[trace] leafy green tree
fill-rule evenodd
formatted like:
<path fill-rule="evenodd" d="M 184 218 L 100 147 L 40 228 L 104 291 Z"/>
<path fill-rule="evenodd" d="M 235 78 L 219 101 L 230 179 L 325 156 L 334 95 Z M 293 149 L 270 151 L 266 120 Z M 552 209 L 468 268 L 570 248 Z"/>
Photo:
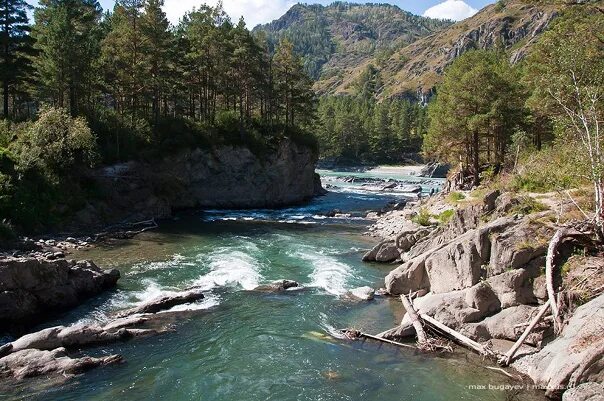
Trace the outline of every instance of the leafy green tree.
<path fill-rule="evenodd" d="M 461 162 L 462 170 L 470 170 L 475 186 L 479 185 L 481 164 L 486 163 L 499 165 L 503 163 L 507 146 L 514 131 L 521 121 L 523 113 L 523 99 L 519 79 L 503 54 L 485 51 L 470 51 L 461 56 L 447 69 L 443 83 L 437 89 L 437 97 L 429 109 L 430 123 L 424 144 L 425 154 L 454 163 Z"/>
<path fill-rule="evenodd" d="M 89 109 L 93 105 L 97 82 L 96 77 L 98 73 L 95 63 L 100 53 L 101 30 L 99 24 L 101 16 L 101 9 L 99 3 L 95 0 L 40 0 L 40 7 L 35 10 L 35 22 L 33 34 L 36 40 L 36 47 L 38 51 L 35 60 L 35 66 L 40 84 L 37 90 L 38 98 L 51 101 L 55 105 L 59 107 L 68 107 L 73 117 L 79 113 L 82 105 L 86 105 Z"/>
<path fill-rule="evenodd" d="M 18 138 L 17 146 L 19 159 L 18 168 L 23 170 L 38 169 L 52 178 L 75 174 L 84 168 L 93 166 L 98 160 L 96 140 L 85 119 L 81 117 L 73 118 L 64 109 L 52 108 L 42 109 L 37 121 Z"/>
<path fill-rule="evenodd" d="M 587 161 L 585 171 L 578 169 L 577 174 L 586 176 L 592 183 L 594 190 L 596 231 L 604 239 L 604 142 L 601 125 L 604 120 L 604 19 L 600 10 L 587 4 L 585 7 L 575 7 L 568 9 L 549 31 L 545 33 L 536 46 L 527 63 L 527 76 L 533 90 L 532 97 L 540 105 L 538 109 L 541 113 L 550 115 L 557 125 L 560 138 L 568 146 L 575 148 L 573 165 L 581 166 L 581 161 Z"/>
<path fill-rule="evenodd" d="M 26 80 L 31 73 L 31 64 L 30 57 L 32 53 L 32 40 L 30 34 L 30 29 L 28 22 L 27 11 L 32 7 L 24 0 L 0 0 L 0 43 L 2 47 L 0 57 L 0 81 L 2 81 L 3 99 L 3 112 L 4 118 L 8 118 L 10 113 L 9 107 L 11 90 Z"/>

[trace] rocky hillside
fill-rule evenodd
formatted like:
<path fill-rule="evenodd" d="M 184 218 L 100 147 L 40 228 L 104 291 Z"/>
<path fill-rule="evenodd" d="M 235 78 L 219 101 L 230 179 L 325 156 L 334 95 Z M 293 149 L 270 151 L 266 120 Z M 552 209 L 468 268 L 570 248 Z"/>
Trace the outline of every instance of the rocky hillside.
<path fill-rule="evenodd" d="M 378 67 L 383 81 L 382 97 L 399 96 L 403 95 L 421 97 L 429 93 L 440 80 L 444 70 L 454 59 L 470 49 L 489 49 L 504 48 L 509 54 L 511 59 L 516 62 L 525 56 L 532 45 L 557 15 L 562 6 L 552 1 L 505 0 L 486 7 L 474 16 L 414 42 L 406 46 L 392 45 L 396 50 L 387 57 L 378 57 L 359 59 L 357 63 L 350 63 L 337 74 L 324 74 L 322 78 L 315 86 L 320 93 L 346 94 L 354 92 L 354 85 L 359 76 L 371 65 Z"/>
<path fill-rule="evenodd" d="M 326 83 L 343 79 L 347 72 L 371 59 L 387 58 L 396 50 L 419 39 L 449 26 L 451 22 L 420 17 L 404 11 L 395 6 L 387 4 L 352 4 L 337 2 L 328 6 L 296 4 L 282 17 L 268 24 L 256 27 L 255 32 L 265 33 L 271 46 L 275 46 L 281 38 L 286 37 L 294 43 L 295 50 L 304 56 L 305 66 L 312 77 Z M 323 85 L 318 85 L 323 89 L 328 89 Z"/>

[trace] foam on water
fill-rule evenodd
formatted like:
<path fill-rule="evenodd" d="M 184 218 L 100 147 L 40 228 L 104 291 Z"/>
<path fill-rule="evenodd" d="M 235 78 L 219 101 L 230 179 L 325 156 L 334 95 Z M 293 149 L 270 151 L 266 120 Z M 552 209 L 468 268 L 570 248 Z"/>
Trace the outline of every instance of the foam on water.
<path fill-rule="evenodd" d="M 261 266 L 258 260 L 249 253 L 249 248 L 246 252 L 239 250 L 234 250 L 235 247 L 223 247 L 216 250 L 207 255 L 202 256 L 202 262 L 206 262 L 210 271 L 193 282 L 193 284 L 207 290 L 219 287 L 240 287 L 246 290 L 250 290 L 256 288 L 262 278 L 260 272 Z"/>
<path fill-rule="evenodd" d="M 189 260 L 184 256 L 180 254 L 176 253 L 169 260 L 163 261 L 150 262 L 138 263 L 130 270 L 129 274 L 136 274 L 148 271 L 157 270 L 169 269 L 182 266 L 192 267 L 196 264 L 193 261 Z"/>
<path fill-rule="evenodd" d="M 294 254 L 299 258 L 308 262 L 312 265 L 313 270 L 309 277 L 311 281 L 310 286 L 324 289 L 327 292 L 334 295 L 341 295 L 346 293 L 347 284 L 349 279 L 354 278 L 351 272 L 353 268 L 342 262 L 338 261 L 336 257 L 319 252 L 309 247 L 302 247 Z"/>

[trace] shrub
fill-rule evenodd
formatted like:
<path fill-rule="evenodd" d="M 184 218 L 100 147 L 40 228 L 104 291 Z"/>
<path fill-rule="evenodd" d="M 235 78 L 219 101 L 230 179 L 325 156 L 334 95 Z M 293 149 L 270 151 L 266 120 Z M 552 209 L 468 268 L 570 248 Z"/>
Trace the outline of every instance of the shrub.
<path fill-rule="evenodd" d="M 430 226 L 431 224 L 431 220 L 432 216 L 426 208 L 421 208 L 416 216 L 412 218 L 413 222 L 422 226 Z"/>
<path fill-rule="evenodd" d="M 80 168 L 93 166 L 98 160 L 98 155 L 96 141 L 84 118 L 72 118 L 65 109 L 47 108 L 42 110 L 37 121 L 19 137 L 17 142 L 18 164 L 20 170 L 26 170 L 37 169 L 50 177 L 72 173 Z"/>

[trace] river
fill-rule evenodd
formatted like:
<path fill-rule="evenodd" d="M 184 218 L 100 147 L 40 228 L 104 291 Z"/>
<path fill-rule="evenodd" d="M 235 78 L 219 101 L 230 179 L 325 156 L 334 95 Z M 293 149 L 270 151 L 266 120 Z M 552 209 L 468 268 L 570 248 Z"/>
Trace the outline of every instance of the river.
<path fill-rule="evenodd" d="M 16 386 L 0 384 L 1 400 L 243 400 L 382 400 L 482 400 L 541 399 L 538 395 L 489 389 L 489 385 L 515 384 L 499 373 L 487 370 L 479 357 L 460 352 L 453 355 L 422 355 L 406 349 L 369 342 L 344 342 L 329 337 L 339 328 L 351 327 L 375 334 L 395 325 L 402 317 L 402 306 L 396 300 L 379 297 L 369 302 L 354 302 L 340 298 L 347 290 L 361 286 L 380 287 L 390 267 L 361 263 L 361 256 L 376 240 L 361 235 L 369 222 L 363 218 L 367 210 L 378 209 L 390 201 L 401 201 L 403 194 L 373 191 L 346 176 L 406 179 L 410 184 L 420 180 L 413 177 L 359 173 L 323 172 L 322 177 L 332 192 L 303 206 L 279 210 L 189 212 L 161 224 L 159 229 L 134 238 L 78 252 L 73 256 L 92 259 L 105 268 L 116 267 L 123 273 L 117 289 L 94 299 L 40 327 L 79 322 L 106 322 L 111 311 L 128 307 L 166 292 L 181 290 L 194 284 L 207 289 L 207 297 L 199 303 L 176 308 L 188 309 L 173 322 L 174 332 L 118 344 L 83 350 L 84 354 L 96 356 L 118 353 L 124 356 L 126 363 L 95 369 L 59 385 L 44 379 L 24 382 Z M 276 279 L 294 279 L 309 289 L 281 294 L 254 293 L 248 290 Z M 332 209 L 337 209 L 351 216 L 324 217 Z M 421 183 L 424 193 L 440 183 Z"/>

